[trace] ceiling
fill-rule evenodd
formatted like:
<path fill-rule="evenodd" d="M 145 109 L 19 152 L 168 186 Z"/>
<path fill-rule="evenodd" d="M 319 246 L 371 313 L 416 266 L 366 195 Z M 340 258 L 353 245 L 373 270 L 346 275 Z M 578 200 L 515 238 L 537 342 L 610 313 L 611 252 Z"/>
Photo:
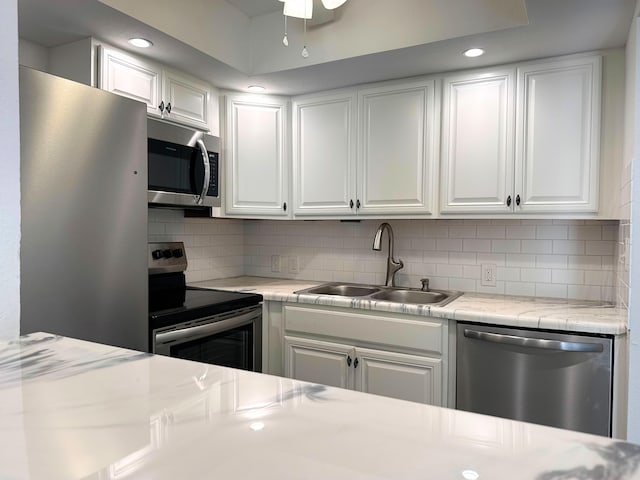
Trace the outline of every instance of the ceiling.
<path fill-rule="evenodd" d="M 637 0 L 475 0 L 350 0 L 339 9 L 327 35 L 318 30 L 309 34 L 309 48 L 316 63 L 303 63 L 298 54 L 299 43 L 284 50 L 281 44 L 282 30 L 281 1 L 275 0 L 192 0 L 194 5 L 217 4 L 223 22 L 216 32 L 191 27 L 197 19 L 190 19 L 184 10 L 185 1 L 153 0 L 154 10 L 165 15 L 148 16 L 142 7 L 144 0 L 18 0 L 19 28 L 20 37 L 45 47 L 52 47 L 91 36 L 122 49 L 134 51 L 125 41 L 133 35 L 153 39 L 154 48 L 135 52 L 199 77 L 220 88 L 243 91 L 249 84 L 263 84 L 269 93 L 293 95 L 376 81 L 471 68 L 564 54 L 624 47 Z M 407 11 L 429 5 L 440 7 L 438 15 L 415 15 L 400 25 L 395 35 L 390 34 L 397 25 L 392 14 L 404 4 Z M 464 58 L 460 53 L 470 46 L 482 46 L 487 52 L 484 56 L 473 59 Z M 470 12 L 480 4 L 501 6 L 485 16 Z M 524 5 L 525 21 L 516 7 Z M 289 57 L 277 58 L 283 50 Z M 444 9 L 454 7 L 449 16 Z M 269 35 L 268 43 L 259 35 Z M 366 28 L 366 34 L 360 34 L 358 29 Z M 132 8 L 133 15 L 122 13 Z M 365 9 L 374 4 L 374 11 Z"/>

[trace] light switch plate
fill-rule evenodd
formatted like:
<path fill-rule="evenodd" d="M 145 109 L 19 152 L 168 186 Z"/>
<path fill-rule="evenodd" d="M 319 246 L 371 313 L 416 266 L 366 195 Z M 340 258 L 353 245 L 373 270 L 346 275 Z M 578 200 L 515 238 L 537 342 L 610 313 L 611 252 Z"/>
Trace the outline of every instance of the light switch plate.
<path fill-rule="evenodd" d="M 496 264 L 481 264 L 481 286 L 496 286 Z"/>

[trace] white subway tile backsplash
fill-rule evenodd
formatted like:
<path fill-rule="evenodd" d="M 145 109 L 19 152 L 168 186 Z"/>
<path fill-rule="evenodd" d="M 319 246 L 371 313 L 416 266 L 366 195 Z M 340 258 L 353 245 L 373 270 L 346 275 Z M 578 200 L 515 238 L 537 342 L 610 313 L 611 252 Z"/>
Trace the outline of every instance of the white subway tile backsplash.
<path fill-rule="evenodd" d="M 611 241 L 586 241 L 586 255 L 607 255 L 609 256 L 614 255 L 615 246 L 615 242 Z"/>
<path fill-rule="evenodd" d="M 553 245 L 552 240 L 521 240 L 521 252 L 531 254 L 549 254 L 553 253 Z"/>
<path fill-rule="evenodd" d="M 537 255 L 535 262 L 536 267 L 541 268 L 567 268 L 568 264 L 568 257 L 565 255 Z"/>
<path fill-rule="evenodd" d="M 506 264 L 512 267 L 528 268 L 532 268 L 536 266 L 536 256 L 529 254 L 506 254 Z"/>
<path fill-rule="evenodd" d="M 535 296 L 541 297 L 564 298 L 568 298 L 568 286 L 559 284 L 537 283 L 535 290 Z"/>
<path fill-rule="evenodd" d="M 536 239 L 566 240 L 568 237 L 568 226 L 556 226 L 558 225 L 548 226 L 545 225 L 536 227 Z"/>
<path fill-rule="evenodd" d="M 584 271 L 580 270 L 554 269 L 552 271 L 552 283 L 557 284 L 584 284 Z"/>
<path fill-rule="evenodd" d="M 531 268 L 522 268 L 521 271 L 521 280 L 525 282 L 540 283 L 551 283 L 552 275 L 552 269 Z"/>
<path fill-rule="evenodd" d="M 580 255 L 584 254 L 585 250 L 585 241 L 579 240 L 553 240 L 553 246 L 552 253 L 557 254 Z"/>
<path fill-rule="evenodd" d="M 622 303 L 629 289 L 616 266 L 626 264 L 616 248 L 629 228 L 615 222 L 571 220 L 513 220 L 509 219 L 479 220 L 468 219 L 440 220 L 390 220 L 395 234 L 395 257 L 403 260 L 405 267 L 395 276 L 398 285 L 418 287 L 420 278 L 429 277 L 433 288 L 452 289 L 463 291 L 566 298 L 615 300 Z M 251 220 L 183 218 L 181 211 L 149 211 L 149 241 L 185 241 L 189 263 L 187 279 L 192 281 L 243 275 L 381 284 L 385 281 L 387 246 L 385 237 L 382 252 L 374 252 L 371 247 L 374 233 L 381 221 L 367 220 L 351 223 L 332 221 L 267 221 Z M 497 287 L 481 286 L 481 264 L 497 265 Z M 299 274 L 288 273 L 288 257 L 299 256 Z M 271 272 L 271 255 L 281 255 L 281 273 Z"/>
<path fill-rule="evenodd" d="M 507 225 L 506 228 L 506 238 L 511 239 L 529 239 L 536 238 L 536 226 L 530 225 L 531 226 L 521 225 Z"/>
<path fill-rule="evenodd" d="M 505 294 L 509 295 L 526 296 L 535 296 L 535 283 L 515 282 L 505 282 Z"/>
<path fill-rule="evenodd" d="M 491 252 L 491 240 L 485 239 L 463 239 L 463 251 L 468 252 Z"/>
<path fill-rule="evenodd" d="M 476 230 L 476 234 L 477 238 L 484 239 L 506 239 L 506 225 L 479 225 Z"/>
<path fill-rule="evenodd" d="M 497 253 L 521 253 L 521 240 L 492 240 L 492 252 Z"/>

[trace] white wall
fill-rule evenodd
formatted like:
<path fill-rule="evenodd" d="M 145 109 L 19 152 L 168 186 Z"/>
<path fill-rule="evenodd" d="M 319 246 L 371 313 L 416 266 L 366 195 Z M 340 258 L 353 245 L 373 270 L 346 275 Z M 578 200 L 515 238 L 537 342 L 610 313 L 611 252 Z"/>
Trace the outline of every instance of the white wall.
<path fill-rule="evenodd" d="M 2 175 L 0 175 L 0 256 L 2 260 L 0 270 L 0 337 L 16 337 L 19 333 L 20 303 L 20 263 L 19 258 L 20 236 L 20 161 L 19 128 L 18 49 L 17 12 L 17 0 L 3 0 L 0 4 L 0 16 L 3 20 L 3 26 L 0 30 L 0 72 L 0 102 L 5 112 L 0 118 L 0 142 L 3 146 L 2 165 Z"/>
<path fill-rule="evenodd" d="M 21 38 L 19 41 L 19 64 L 41 71 L 47 72 L 49 67 L 48 49 L 35 43 L 29 41 Z"/>
<path fill-rule="evenodd" d="M 631 165 L 630 253 L 629 294 L 629 322 L 630 334 L 629 357 L 629 383 L 627 435 L 630 441 L 640 443 L 640 385 L 640 159 L 638 155 L 640 148 L 640 77 L 639 70 L 640 64 L 639 25 L 638 16 L 633 21 L 630 31 L 627 44 L 626 111 L 625 120 L 625 163 Z"/>

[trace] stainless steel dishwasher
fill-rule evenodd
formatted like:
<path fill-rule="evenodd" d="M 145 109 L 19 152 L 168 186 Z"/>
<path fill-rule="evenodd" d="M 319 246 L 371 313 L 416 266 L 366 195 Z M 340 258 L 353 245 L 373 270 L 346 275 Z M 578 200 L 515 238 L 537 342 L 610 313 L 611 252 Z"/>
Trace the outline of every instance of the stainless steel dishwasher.
<path fill-rule="evenodd" d="M 607 336 L 560 333 L 459 322 L 457 326 L 457 347 L 456 408 L 473 412 L 607 436 L 611 436 L 612 362 L 612 338 Z"/>

